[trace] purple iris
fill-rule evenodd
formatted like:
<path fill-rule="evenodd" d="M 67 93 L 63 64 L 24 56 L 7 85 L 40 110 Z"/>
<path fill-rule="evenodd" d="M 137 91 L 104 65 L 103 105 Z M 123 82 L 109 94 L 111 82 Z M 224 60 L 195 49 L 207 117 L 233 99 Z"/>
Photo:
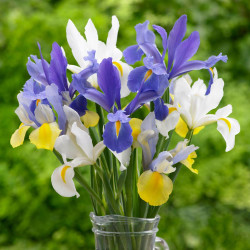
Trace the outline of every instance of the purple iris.
<path fill-rule="evenodd" d="M 62 51 L 61 47 L 55 42 L 52 46 L 51 57 L 50 64 L 42 56 L 40 44 L 38 43 L 41 59 L 38 59 L 37 56 L 32 56 L 28 59 L 27 68 L 28 72 L 32 78 L 27 81 L 24 87 L 23 97 L 34 100 L 30 107 L 31 111 L 36 108 L 35 102 L 38 100 L 44 103 L 46 102 L 54 108 L 57 113 L 58 117 L 58 123 L 61 130 L 65 133 L 66 123 L 66 118 L 65 114 L 63 110 L 63 105 L 68 104 L 72 108 L 77 111 L 80 116 L 84 115 L 87 109 L 87 102 L 85 98 L 80 95 L 72 101 L 73 95 L 74 97 L 75 90 L 72 86 L 72 83 L 68 88 L 68 82 L 66 73 L 67 69 L 67 60 Z"/>
<path fill-rule="evenodd" d="M 107 117 L 109 121 L 105 126 L 105 129 L 103 134 L 104 144 L 110 149 L 119 153 L 123 151 L 132 145 L 133 139 L 132 134 L 132 130 L 129 123 L 130 119 L 122 110 L 119 110 L 114 113 L 109 113 Z"/>
<path fill-rule="evenodd" d="M 163 76 L 169 80 L 175 77 L 193 70 L 208 69 L 221 60 L 226 63 L 227 59 L 227 56 L 223 56 L 221 53 L 217 56 L 211 56 L 207 61 L 199 61 L 197 60 L 189 61 L 190 58 L 194 56 L 198 49 L 200 43 L 199 34 L 197 31 L 192 32 L 190 36 L 186 40 L 182 41 L 186 32 L 187 16 L 183 14 L 176 22 L 168 37 L 165 29 L 160 26 L 154 25 L 152 26 L 160 35 L 162 39 L 163 52 L 161 55 L 155 44 L 155 36 L 153 32 L 148 29 L 149 20 L 141 24 L 135 25 L 137 36 L 136 40 L 138 45 L 131 46 L 124 50 L 123 54 L 127 63 L 132 64 L 140 60 L 145 53 L 146 56 L 143 60 L 145 66 L 136 68 L 130 73 L 129 78 L 128 85 L 131 91 L 138 89 L 138 86 L 146 76 L 150 69 L 152 73 L 151 75 L 152 79 L 150 84 L 154 84 L 155 79 L 154 75 L 159 76 Z M 157 100 L 155 103 L 156 110 L 155 114 L 158 119 L 162 120 L 166 118 L 168 112 L 166 106 L 162 104 L 162 100 Z M 164 80 L 160 84 L 164 85 L 160 88 L 163 89 L 161 97 L 168 86 L 165 79 L 161 78 Z M 168 50 L 168 64 L 166 69 L 164 61 L 165 54 Z M 207 91 L 207 94 L 209 94 L 212 82 L 212 78 L 211 77 Z"/>
<path fill-rule="evenodd" d="M 121 109 L 120 98 L 120 94 L 121 84 L 118 69 L 112 64 L 112 58 L 103 59 L 100 65 L 96 62 L 95 56 L 95 52 L 89 52 L 89 57 L 85 58 L 91 62 L 91 65 L 87 68 L 83 70 L 78 74 L 74 74 L 73 77 L 72 86 L 82 95 L 86 98 L 102 106 L 105 110 L 109 112 L 113 108 L 116 103 L 118 109 Z M 101 91 L 97 90 L 88 82 L 88 78 L 97 72 L 97 80 Z"/>

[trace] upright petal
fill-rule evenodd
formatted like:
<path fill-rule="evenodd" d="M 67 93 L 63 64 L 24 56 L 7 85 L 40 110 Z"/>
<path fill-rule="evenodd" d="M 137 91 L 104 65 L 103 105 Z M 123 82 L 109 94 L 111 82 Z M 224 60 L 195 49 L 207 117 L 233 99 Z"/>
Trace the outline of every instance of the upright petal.
<path fill-rule="evenodd" d="M 173 62 L 175 53 L 177 48 L 181 42 L 186 32 L 187 15 L 182 15 L 175 23 L 175 24 L 172 30 L 170 31 L 168 41 L 167 48 L 168 46 L 168 63 L 167 72 L 169 73 Z"/>
<path fill-rule="evenodd" d="M 78 63 L 81 67 L 81 68 L 85 68 L 86 67 L 88 63 L 84 60 L 84 57 L 87 56 L 87 52 L 86 47 L 87 49 L 87 44 L 85 40 L 81 35 L 71 20 L 69 20 L 67 25 L 66 32 L 67 40 L 69 45 L 72 50 L 74 57 Z"/>
<path fill-rule="evenodd" d="M 166 53 L 167 47 L 167 34 L 166 30 L 162 27 L 157 25 L 153 25 L 153 27 L 160 35 L 162 39 L 162 43 L 163 49 L 162 58 L 164 59 Z"/>

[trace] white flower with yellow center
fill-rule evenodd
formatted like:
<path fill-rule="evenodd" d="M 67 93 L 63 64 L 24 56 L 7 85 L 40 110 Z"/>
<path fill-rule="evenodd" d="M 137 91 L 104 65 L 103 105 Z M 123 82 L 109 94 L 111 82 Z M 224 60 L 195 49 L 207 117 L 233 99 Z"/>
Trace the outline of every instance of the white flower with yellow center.
<path fill-rule="evenodd" d="M 65 164 L 55 169 L 53 173 L 51 178 L 52 184 L 56 192 L 63 196 L 67 197 L 76 196 L 80 195 L 76 192 L 73 180 L 74 174 L 74 168 L 77 167 L 89 165 L 93 165 L 96 161 L 105 148 L 105 146 L 102 141 L 93 146 L 91 138 L 85 126 L 81 123 L 80 118 L 76 112 L 72 109 L 64 105 L 64 111 L 66 115 L 68 123 L 68 128 L 66 134 L 58 137 L 55 144 L 55 150 L 60 153 L 63 159 Z M 68 159 L 73 160 L 68 163 Z"/>
<path fill-rule="evenodd" d="M 13 134 L 10 141 L 13 148 L 17 147 L 23 144 L 26 132 L 31 127 L 35 128 L 35 130 L 31 132 L 29 138 L 31 143 L 35 145 L 38 149 L 42 148 L 44 149 L 53 150 L 56 139 L 60 135 L 61 131 L 57 123 L 56 123 L 54 114 L 52 110 L 48 105 L 38 102 L 36 108 L 34 112 L 34 119 L 36 122 L 30 120 L 29 116 L 25 108 L 21 104 L 15 111 L 19 118 L 22 123 L 19 127 Z"/>
<path fill-rule="evenodd" d="M 127 64 L 121 61 L 122 53 L 116 46 L 119 27 L 119 22 L 116 16 L 112 16 L 112 26 L 108 34 L 106 44 L 98 40 L 98 34 L 96 29 L 93 23 L 90 18 L 85 28 L 85 33 L 86 41 L 84 38 L 79 32 L 71 20 L 69 20 L 67 25 L 66 32 L 68 43 L 72 50 L 73 55 L 80 66 L 68 65 L 68 69 L 74 73 L 78 73 L 89 66 L 89 62 L 83 59 L 88 56 L 88 51 L 95 51 L 95 57 L 98 63 L 99 63 L 105 58 L 111 57 L 114 65 L 116 66 L 119 72 L 121 81 L 121 97 L 126 97 L 130 92 L 127 86 L 127 79 L 130 72 L 133 68 Z M 96 88 L 98 88 L 97 77 L 96 73 L 88 78 L 88 81 Z"/>

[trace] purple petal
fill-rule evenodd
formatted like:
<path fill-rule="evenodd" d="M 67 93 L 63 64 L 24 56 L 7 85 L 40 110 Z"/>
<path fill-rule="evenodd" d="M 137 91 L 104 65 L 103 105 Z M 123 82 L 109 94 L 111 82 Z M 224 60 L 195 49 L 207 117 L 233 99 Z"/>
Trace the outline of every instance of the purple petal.
<path fill-rule="evenodd" d="M 67 131 L 65 131 L 66 123 L 66 117 L 63 108 L 62 96 L 59 94 L 57 84 L 56 86 L 53 82 L 52 84 L 46 87 L 46 95 L 48 100 L 53 107 L 57 113 L 58 117 L 58 121 L 59 127 L 62 131 L 62 135 L 63 134 Z"/>
<path fill-rule="evenodd" d="M 130 121 L 130 117 L 129 119 L 128 115 L 126 115 L 124 110 L 118 110 L 117 112 L 113 114 L 114 113 L 109 113 L 107 116 L 107 117 L 110 122 L 114 122 L 119 121 L 122 123 L 126 123 Z"/>
<path fill-rule="evenodd" d="M 27 81 L 26 82 L 23 88 L 23 96 L 26 98 L 31 100 L 44 99 L 46 98 L 45 87 L 44 85 L 38 83 L 34 80 L 32 78 Z"/>
<path fill-rule="evenodd" d="M 145 66 L 141 66 L 136 68 L 131 71 L 128 77 L 128 81 L 127 85 L 130 91 L 132 92 L 136 92 L 140 89 L 141 85 L 142 82 L 144 78 L 146 73 L 148 70 Z"/>
<path fill-rule="evenodd" d="M 38 48 L 39 48 L 41 60 L 44 73 L 45 76 L 48 84 L 51 84 L 51 82 L 49 78 L 49 65 L 46 60 L 45 61 L 42 55 L 41 48 L 41 47 L 39 43 L 36 44 L 38 44 Z"/>
<path fill-rule="evenodd" d="M 164 58 L 166 53 L 167 47 L 167 34 L 166 30 L 162 27 L 157 25 L 153 25 L 153 27 L 160 35 L 162 39 L 162 43 L 163 49 L 162 58 Z"/>
<path fill-rule="evenodd" d="M 174 74 L 171 74 L 172 72 L 170 74 L 169 80 L 175 77 L 193 70 L 207 69 L 213 66 L 219 61 L 227 62 L 227 56 L 223 56 L 221 52 L 218 56 L 213 56 L 209 57 L 206 61 L 202 61 L 198 60 L 188 61 L 185 63 L 174 72 Z"/>
<path fill-rule="evenodd" d="M 176 71 L 196 53 L 198 49 L 200 43 L 199 34 L 197 31 L 193 31 L 190 36 L 185 40 L 177 47 L 174 58 L 174 62 L 173 67 L 171 71 L 170 76 L 175 74 L 175 70 Z"/>
<path fill-rule="evenodd" d="M 168 112 L 168 108 L 164 103 L 164 101 L 160 98 L 159 98 L 154 101 L 154 108 L 155 118 L 158 120 L 162 121 L 168 116 L 169 110 Z"/>
<path fill-rule="evenodd" d="M 182 15 L 175 23 L 175 24 L 169 35 L 168 42 L 168 65 L 167 72 L 169 73 L 170 70 L 173 62 L 176 49 L 178 47 L 182 40 L 186 32 L 187 15 Z"/>
<path fill-rule="evenodd" d="M 104 144 L 110 149 L 119 153 L 125 150 L 132 145 L 133 139 L 132 134 L 132 130 L 128 122 L 126 123 L 121 123 L 121 125 L 118 136 L 117 135 L 115 122 L 109 122 L 105 125 L 105 129 L 103 134 Z"/>
<path fill-rule="evenodd" d="M 154 74 L 159 75 L 167 74 L 166 67 L 164 63 L 165 62 L 159 63 L 154 63 L 154 58 L 152 56 L 148 56 L 143 59 L 144 64 L 147 68 L 152 70 Z"/>
<path fill-rule="evenodd" d="M 99 69 L 97 74 L 98 84 L 100 88 L 104 93 L 106 98 L 109 105 L 109 110 L 114 104 L 116 100 L 116 102 L 119 110 L 121 108 L 120 103 L 120 94 L 121 84 L 118 70 L 117 69 L 113 64 L 112 62 L 112 58 L 107 58 L 109 59 L 103 59 L 103 60 L 100 64 Z"/>
<path fill-rule="evenodd" d="M 69 107 L 73 109 L 80 115 L 78 116 L 82 116 L 86 113 L 87 107 L 87 101 L 85 97 L 81 95 L 78 95 L 69 106 L 71 106 Z"/>
<path fill-rule="evenodd" d="M 132 64 L 136 63 L 136 62 L 141 60 L 141 58 L 144 53 L 141 48 L 137 45 L 133 45 L 129 47 L 124 50 L 123 53 L 125 60 L 128 64 Z"/>
<path fill-rule="evenodd" d="M 28 59 L 28 61 L 26 65 L 27 66 L 27 70 L 30 76 L 37 81 L 46 86 L 48 83 L 46 77 L 44 73 L 42 62 L 42 60 L 38 59 L 37 56 L 31 55 Z M 49 67 L 49 65 L 44 59 L 44 63 Z"/>
<path fill-rule="evenodd" d="M 68 91 L 67 76 L 66 77 L 67 65 L 67 60 L 63 54 L 61 48 L 55 41 L 52 46 L 51 56 L 51 60 L 49 70 L 49 75 L 50 83 L 53 83 L 57 85 L 59 90 L 59 92 L 66 91 Z"/>

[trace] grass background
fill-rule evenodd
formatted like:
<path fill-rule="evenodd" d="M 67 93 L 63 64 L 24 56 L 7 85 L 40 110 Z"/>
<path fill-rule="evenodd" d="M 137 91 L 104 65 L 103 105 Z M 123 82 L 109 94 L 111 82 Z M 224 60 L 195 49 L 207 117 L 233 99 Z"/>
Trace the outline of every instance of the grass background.
<path fill-rule="evenodd" d="M 249 237 L 250 233 L 250 200 L 249 196 L 250 184 L 250 144 L 249 139 L 250 117 L 249 113 L 250 107 L 249 95 L 250 91 L 250 37 L 249 20 L 250 6 L 248 0 L 217 0 L 211 1 L 195 0 L 170 0 L 166 1 L 154 0 L 107 0 L 103 1 L 93 0 L 21 0 L 0 0 L 0 169 L 0 249 L 12 250 L 29 249 L 95 249 L 89 216 L 91 209 L 90 199 L 84 190 L 79 187 L 80 198 L 63 198 L 55 193 L 50 182 L 51 173 L 59 164 L 52 154 L 44 150 L 36 150 L 34 146 L 27 142 L 21 147 L 14 150 L 9 145 L 10 136 L 20 123 L 14 112 L 18 104 L 16 96 L 29 76 L 26 71 L 27 57 L 31 54 L 38 54 L 37 41 L 41 44 L 44 56 L 48 59 L 52 43 L 56 41 L 65 48 L 69 63 L 75 63 L 66 40 L 65 30 L 68 19 L 72 20 L 83 34 L 86 22 L 90 17 L 97 27 L 100 38 L 105 41 L 110 26 L 112 14 L 118 16 L 120 23 L 118 46 L 121 50 L 135 43 L 135 25 L 148 19 L 151 24 L 161 25 L 169 31 L 177 18 L 184 13 L 188 15 L 188 35 L 194 30 L 200 31 L 201 45 L 195 58 L 204 60 L 211 55 L 216 55 L 221 52 L 228 55 L 229 59 L 227 65 L 221 62 L 217 64 L 219 75 L 225 82 L 225 95 L 221 107 L 229 103 L 233 105 L 233 117 L 239 120 L 242 132 L 236 137 L 236 148 L 225 154 L 225 142 L 216 130 L 216 125 L 210 125 L 194 138 L 194 144 L 200 146 L 195 167 L 199 169 L 199 176 L 194 175 L 186 169 L 182 170 L 175 184 L 174 190 L 169 201 L 160 211 L 161 218 L 159 235 L 168 241 L 171 249 L 206 249 L 210 250 L 235 249 L 240 250 L 250 249 Z M 195 78 L 208 76 L 203 72 L 191 74 Z M 87 176 L 88 171 L 86 167 L 85 171 Z"/>

